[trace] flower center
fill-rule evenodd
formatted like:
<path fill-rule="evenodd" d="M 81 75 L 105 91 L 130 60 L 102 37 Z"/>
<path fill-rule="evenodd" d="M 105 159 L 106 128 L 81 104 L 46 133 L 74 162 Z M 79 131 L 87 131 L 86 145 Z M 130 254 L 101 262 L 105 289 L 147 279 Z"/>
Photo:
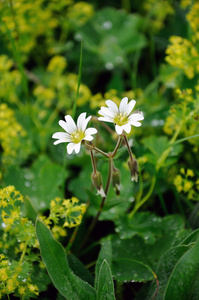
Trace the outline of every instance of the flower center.
<path fill-rule="evenodd" d="M 128 123 L 128 117 L 126 113 L 125 114 L 119 113 L 120 114 L 116 114 L 113 120 L 115 124 L 120 125 L 118 126 L 126 125 L 124 124 Z"/>
<path fill-rule="evenodd" d="M 78 129 L 72 133 L 71 136 L 71 142 L 78 144 L 80 142 L 85 138 L 85 132 L 84 132 L 79 129 Z"/>

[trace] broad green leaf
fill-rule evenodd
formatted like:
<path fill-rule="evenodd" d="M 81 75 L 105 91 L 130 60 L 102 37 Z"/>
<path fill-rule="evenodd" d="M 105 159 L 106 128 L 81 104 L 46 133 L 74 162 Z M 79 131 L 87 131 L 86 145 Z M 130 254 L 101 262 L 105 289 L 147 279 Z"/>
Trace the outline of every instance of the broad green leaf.
<path fill-rule="evenodd" d="M 96 264 L 95 271 L 95 283 L 94 285 L 96 289 L 98 285 L 98 281 L 100 269 L 104 260 L 108 263 L 109 266 L 111 266 L 112 256 L 112 249 L 110 240 L 107 240 L 102 246 L 99 254 L 98 257 Z"/>
<path fill-rule="evenodd" d="M 169 279 L 165 293 L 164 300 L 176 300 L 199 299 L 199 288 L 198 290 L 199 282 L 199 241 L 197 241 L 195 245 L 185 253 L 177 263 Z"/>
<path fill-rule="evenodd" d="M 68 257 L 68 261 L 70 269 L 74 272 L 74 274 L 81 278 L 83 280 L 90 284 L 92 287 L 94 284 L 94 279 L 92 275 L 89 271 L 83 264 L 79 259 L 72 254 L 69 254 Z"/>
<path fill-rule="evenodd" d="M 104 260 L 101 265 L 99 272 L 99 277 L 97 287 L 97 300 L 115 300 L 114 291 L 114 286 L 111 271 L 110 267 L 107 262 L 108 261 Z"/>
<path fill-rule="evenodd" d="M 112 270 L 114 278 L 115 278 L 120 281 L 142 282 L 149 281 L 147 280 L 152 280 L 154 277 L 153 272 L 148 265 L 138 261 L 130 259 L 117 259 L 112 262 Z"/>
<path fill-rule="evenodd" d="M 40 245 L 42 260 L 44 261 L 45 265 L 54 285 L 58 290 L 66 299 L 75 300 L 81 300 L 83 296 L 85 299 L 94 300 L 95 298 L 95 292 L 93 288 L 88 284 L 75 275 L 70 269 L 68 263 L 66 254 L 61 244 L 56 241 L 52 235 L 49 229 L 39 220 L 37 220 L 36 227 L 36 231 L 38 240 Z"/>
<path fill-rule="evenodd" d="M 182 245 L 170 249 L 163 255 L 160 261 L 158 269 L 156 274 L 159 282 L 159 288 L 155 299 L 158 300 L 163 300 L 164 296 L 164 294 L 170 275 L 176 264 L 181 258 L 193 245 Z M 152 299 L 155 293 L 157 288 L 157 284 L 156 280 L 153 280 L 150 285 L 146 288 L 147 287 L 143 287 L 141 291 L 138 294 L 136 299 L 145 300 Z"/>
<path fill-rule="evenodd" d="M 146 153 L 145 155 L 150 163 L 155 164 L 156 164 L 159 158 L 160 158 L 164 151 L 171 147 L 171 149 L 169 155 L 164 163 L 165 166 L 167 166 L 175 162 L 177 156 L 182 150 L 182 145 L 176 144 L 170 145 L 169 142 L 168 138 L 165 136 L 154 136 L 152 135 L 148 137 L 145 137 L 142 141 L 146 148 L 150 150 L 150 153 Z"/>
<path fill-rule="evenodd" d="M 26 216 L 30 218 L 33 222 L 36 222 L 37 216 L 37 214 L 34 208 L 33 207 L 31 202 L 29 198 L 27 197 L 25 197 L 25 212 Z"/>
<path fill-rule="evenodd" d="M 83 39 L 84 43 L 84 47 L 88 49 L 89 51 L 98 55 L 100 59 L 105 65 L 108 63 L 114 66 L 121 65 L 126 66 L 127 62 L 127 54 L 140 50 L 146 46 L 146 38 L 142 32 L 145 25 L 145 20 L 141 17 L 135 14 L 126 14 L 125 11 L 117 10 L 113 8 L 104 8 L 96 13 L 79 31 Z"/>
<path fill-rule="evenodd" d="M 182 219 L 178 216 L 167 216 L 160 221 L 157 217 L 157 230 L 154 236 L 155 238 L 152 244 L 148 243 L 146 237 L 144 239 L 137 235 L 136 235 L 129 239 L 120 239 L 117 235 L 113 235 L 111 240 L 112 246 L 112 257 L 113 262 L 120 260 L 120 259 L 131 260 L 135 262 L 134 267 L 132 262 L 131 275 L 132 273 L 131 280 L 138 280 L 138 264 L 141 264 L 139 273 L 140 275 L 143 269 L 143 265 L 147 267 L 155 273 L 158 268 L 158 264 L 162 256 L 167 251 L 172 247 L 176 246 L 183 240 L 184 240 L 188 233 L 186 229 L 184 229 L 184 223 Z M 142 275 L 143 280 L 152 280 L 151 272 L 148 272 Z M 121 272 L 121 266 L 118 264 L 114 264 L 114 274 Z M 126 279 L 123 273 L 123 280 L 130 280 L 129 279 L 129 275 L 127 271 L 126 275 Z M 140 276 L 141 281 L 141 275 Z"/>
<path fill-rule="evenodd" d="M 183 245 L 187 245 L 191 243 L 196 242 L 199 238 L 199 229 L 196 229 L 196 230 L 192 232 L 183 240 L 181 244 Z"/>
<path fill-rule="evenodd" d="M 28 196 L 34 209 L 37 211 L 48 209 L 50 206 L 50 202 L 53 198 L 58 197 L 63 197 L 63 194 L 60 188 L 64 182 L 67 175 L 67 171 L 61 166 L 51 162 L 49 158 L 45 155 L 41 155 L 34 163 L 30 169 L 25 168 L 21 169 L 12 167 L 9 168 L 5 176 L 5 183 L 14 185 L 24 196 Z"/>
<path fill-rule="evenodd" d="M 149 213 L 150 212 L 143 212 L 139 213 L 138 211 L 131 219 L 128 215 L 124 215 L 119 218 L 115 220 L 116 228 L 116 232 L 118 232 L 122 240 L 123 239 L 128 239 L 132 237 L 137 234 L 144 238 L 148 243 L 153 243 L 156 239 L 159 234 L 160 237 L 161 231 L 162 229 L 160 225 L 162 221 L 162 219 L 161 218 Z"/>

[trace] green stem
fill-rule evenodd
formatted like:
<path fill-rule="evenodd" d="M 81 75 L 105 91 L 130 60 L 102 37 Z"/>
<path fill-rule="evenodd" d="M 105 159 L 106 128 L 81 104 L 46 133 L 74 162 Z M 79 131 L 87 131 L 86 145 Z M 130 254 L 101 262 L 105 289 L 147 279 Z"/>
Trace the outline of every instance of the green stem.
<path fill-rule="evenodd" d="M 91 156 L 91 160 L 93 169 L 93 172 L 96 173 L 97 172 L 96 167 L 95 161 L 92 149 L 90 152 Z"/>
<path fill-rule="evenodd" d="M 151 185 L 148 192 L 142 200 L 136 203 L 135 207 L 133 209 L 129 214 L 129 218 L 132 218 L 139 208 L 148 200 L 152 193 L 155 186 L 156 180 L 156 176 L 153 176 L 151 183 Z"/>
<path fill-rule="evenodd" d="M 121 136 L 119 136 L 116 146 L 114 150 L 111 155 L 112 159 L 114 157 L 120 145 L 122 140 Z"/>
<path fill-rule="evenodd" d="M 73 232 L 73 233 L 70 239 L 66 248 L 66 253 L 68 254 L 73 244 L 77 234 L 79 227 L 78 225 Z"/>
<path fill-rule="evenodd" d="M 96 215 L 91 223 L 89 227 L 86 235 L 80 247 L 80 251 L 83 248 L 86 243 L 87 243 L 88 239 L 93 231 L 95 227 L 101 213 L 103 209 L 107 196 L 110 185 L 112 174 L 112 158 L 109 157 L 109 171 L 106 186 L 105 190 L 105 194 L 106 196 L 102 198 L 102 203 L 101 201 L 100 207 Z"/>
<path fill-rule="evenodd" d="M 130 159 L 133 164 L 133 157 L 131 149 L 129 145 L 128 140 L 125 134 L 123 134 L 124 139 L 128 150 Z"/>
<path fill-rule="evenodd" d="M 109 154 L 108 154 L 94 146 L 92 143 L 90 145 L 85 143 L 84 144 L 88 149 L 93 150 L 94 150 L 108 158 L 110 158 Z"/>

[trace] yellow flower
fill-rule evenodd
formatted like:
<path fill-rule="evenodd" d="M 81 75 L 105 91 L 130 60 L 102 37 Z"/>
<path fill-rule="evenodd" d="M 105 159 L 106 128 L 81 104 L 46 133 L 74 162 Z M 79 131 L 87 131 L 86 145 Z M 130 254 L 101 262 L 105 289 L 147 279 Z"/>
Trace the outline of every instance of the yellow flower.
<path fill-rule="evenodd" d="M 187 176 L 194 177 L 194 172 L 190 169 L 188 169 L 187 172 Z"/>

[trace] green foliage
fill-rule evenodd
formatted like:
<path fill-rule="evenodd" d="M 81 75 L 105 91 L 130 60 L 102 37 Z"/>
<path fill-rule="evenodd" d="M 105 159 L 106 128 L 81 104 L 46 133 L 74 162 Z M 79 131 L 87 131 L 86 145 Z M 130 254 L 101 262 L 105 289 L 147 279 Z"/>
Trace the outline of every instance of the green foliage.
<path fill-rule="evenodd" d="M 0 1 L 1 32 L 0 75 L 0 278 L 0 299 L 7 299 L 95 299 L 102 300 L 127 299 L 146 300 L 150 299 L 167 300 L 199 299 L 199 228 L 199 184 L 199 155 L 199 27 L 198 23 L 199 7 L 198 1 L 183 0 L 174 2 L 169 0 L 113 1 L 109 0 L 105 2 L 64 0 L 55 1 L 35 0 L 33 6 L 30 0 Z M 93 116 L 89 123 L 98 130 L 93 143 L 88 141 L 86 151 L 82 144 L 80 153 L 67 155 L 66 144 L 53 145 L 52 134 L 61 130 L 58 122 L 66 115 L 73 115 L 75 122 L 82 111 Z M 124 96 L 137 101 L 136 107 L 145 115 L 140 128 L 133 126 L 130 133 L 119 140 L 113 124 L 97 121 L 98 111 L 109 98 L 118 105 Z M 93 165 L 102 175 L 102 189 L 107 194 L 105 198 L 97 194 L 91 180 L 92 168 L 89 155 L 93 151 Z M 116 184 L 111 181 L 111 172 L 118 169 Z M 129 155 L 136 165 L 131 164 L 131 174 L 129 170 Z M 131 176 L 135 174 L 138 181 L 131 182 Z"/>
<path fill-rule="evenodd" d="M 37 237 L 39 241 L 40 245 L 42 258 L 45 264 L 49 274 L 55 286 L 62 295 L 67 299 L 81 299 L 81 295 L 83 295 L 90 300 L 95 299 L 95 293 L 93 288 L 88 284 L 75 275 L 70 269 L 68 263 L 67 259 L 66 254 L 63 248 L 53 237 L 49 230 L 42 222 L 38 220 L 36 226 Z"/>

